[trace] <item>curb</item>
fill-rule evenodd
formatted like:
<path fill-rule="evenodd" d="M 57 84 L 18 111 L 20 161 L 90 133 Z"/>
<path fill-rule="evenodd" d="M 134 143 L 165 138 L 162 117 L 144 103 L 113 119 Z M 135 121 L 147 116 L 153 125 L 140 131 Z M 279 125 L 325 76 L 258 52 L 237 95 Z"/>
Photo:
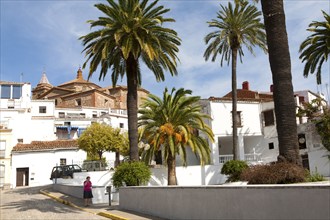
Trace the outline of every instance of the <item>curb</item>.
<path fill-rule="evenodd" d="M 73 207 L 79 209 L 83 211 L 89 212 L 89 213 L 105 217 L 110 218 L 114 220 L 129 220 L 129 219 L 119 216 L 106 212 L 93 212 L 89 210 L 78 206 L 66 200 L 64 200 L 55 196 L 50 193 L 45 189 L 41 189 L 39 192 L 42 194 L 47 196 L 55 200 L 60 203 Z"/>
<path fill-rule="evenodd" d="M 101 212 L 97 213 L 97 215 L 109 218 L 113 220 L 129 220 L 129 219 L 119 216 L 109 213 L 105 212 Z"/>

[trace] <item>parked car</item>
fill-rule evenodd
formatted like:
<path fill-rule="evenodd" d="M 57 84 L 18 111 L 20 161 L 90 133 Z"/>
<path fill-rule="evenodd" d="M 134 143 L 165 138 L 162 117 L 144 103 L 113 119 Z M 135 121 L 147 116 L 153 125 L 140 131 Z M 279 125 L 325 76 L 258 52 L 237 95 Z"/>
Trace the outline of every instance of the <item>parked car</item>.
<path fill-rule="evenodd" d="M 73 178 L 73 173 L 78 172 L 82 172 L 82 170 L 80 166 L 75 164 L 71 165 L 67 165 L 57 166 L 53 167 L 50 178 L 51 180 L 55 178 L 69 178 L 69 177 Z"/>

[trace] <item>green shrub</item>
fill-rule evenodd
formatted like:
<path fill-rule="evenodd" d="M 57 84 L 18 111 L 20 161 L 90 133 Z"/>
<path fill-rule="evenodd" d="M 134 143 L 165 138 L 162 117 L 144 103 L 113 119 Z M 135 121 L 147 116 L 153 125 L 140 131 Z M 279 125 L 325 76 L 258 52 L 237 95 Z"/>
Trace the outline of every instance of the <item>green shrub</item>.
<path fill-rule="evenodd" d="M 306 182 L 314 182 L 323 181 L 325 180 L 324 176 L 320 174 L 316 171 L 312 173 L 311 174 L 309 170 L 306 170 Z"/>
<path fill-rule="evenodd" d="M 247 169 L 248 167 L 247 163 L 245 161 L 237 160 L 232 160 L 225 162 L 221 170 L 221 174 L 229 175 L 227 182 L 233 182 L 238 181 L 240 180 L 240 176 L 243 170 Z"/>
<path fill-rule="evenodd" d="M 124 185 L 129 186 L 137 186 L 145 184 L 148 182 L 151 176 L 151 172 L 149 168 L 145 163 L 136 161 L 127 161 L 129 162 L 124 162 L 119 165 L 115 170 L 115 172 L 112 178 L 113 184 L 115 187 L 119 187 Z"/>
<path fill-rule="evenodd" d="M 306 178 L 306 173 L 304 168 L 300 166 L 290 163 L 284 162 L 279 163 L 275 163 L 267 165 L 258 165 L 252 166 L 247 169 L 243 171 L 240 177 L 242 181 L 248 181 L 248 184 L 284 184 L 293 183 L 304 182 Z"/>

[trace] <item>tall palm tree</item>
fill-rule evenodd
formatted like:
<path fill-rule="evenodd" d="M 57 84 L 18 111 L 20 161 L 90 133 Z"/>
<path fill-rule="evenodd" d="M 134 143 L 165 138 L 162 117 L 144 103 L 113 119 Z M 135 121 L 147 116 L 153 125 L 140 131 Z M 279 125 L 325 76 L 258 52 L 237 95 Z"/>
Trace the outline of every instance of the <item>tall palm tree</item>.
<path fill-rule="evenodd" d="M 166 22 L 174 22 L 174 19 L 162 17 L 168 10 L 161 6 L 157 6 L 158 1 L 154 1 L 148 5 L 148 0 L 120 0 L 116 2 L 113 0 L 107 0 L 107 4 L 100 3 L 94 6 L 105 14 L 97 20 L 89 21 L 91 28 L 97 27 L 98 29 L 80 38 L 85 47 L 83 51 L 86 53 L 87 59 L 83 66 L 85 68 L 89 61 L 89 79 L 99 66 L 100 70 L 99 80 L 105 77 L 109 69 L 111 69 L 111 77 L 113 85 L 115 86 L 119 77 L 123 78 L 126 74 L 128 91 L 127 96 L 128 120 L 128 127 L 130 146 L 130 160 L 139 160 L 138 150 L 137 109 L 137 90 L 141 83 L 140 61 L 142 60 L 146 65 L 154 74 L 157 81 L 164 81 L 164 70 L 169 71 L 171 75 L 177 75 L 176 65 L 178 48 L 180 44 L 180 39 L 175 31 L 162 26 Z"/>
<path fill-rule="evenodd" d="M 291 65 L 285 19 L 285 14 L 283 4 L 283 0 L 261 0 L 262 9 L 264 18 L 269 56 L 269 60 L 272 73 L 273 85 L 273 92 L 276 120 L 276 126 L 278 135 L 279 147 L 279 152 L 278 161 L 286 161 L 301 165 L 301 159 L 299 153 L 299 147 L 297 138 L 296 110 L 295 106 L 293 88 L 292 82 Z"/>
<path fill-rule="evenodd" d="M 210 162 L 210 148 L 206 137 L 213 141 L 214 136 L 212 130 L 202 120 L 210 117 L 202 112 L 202 108 L 198 103 L 201 97 L 195 96 L 188 96 L 192 92 L 189 90 L 185 90 L 182 88 L 178 90 L 172 89 L 170 94 L 166 88 L 163 94 L 163 99 L 160 98 L 154 95 L 149 95 L 149 97 L 142 105 L 142 107 L 139 111 L 140 114 L 138 126 L 142 128 L 142 137 L 150 146 L 150 148 L 144 152 L 143 158 L 148 162 L 161 150 L 168 167 L 168 185 L 177 185 L 176 176 L 176 154 L 180 155 L 183 165 L 186 166 L 186 147 L 190 147 L 194 153 L 198 156 L 202 165 Z"/>
<path fill-rule="evenodd" d="M 303 75 L 306 77 L 308 76 L 309 72 L 313 74 L 317 66 L 316 78 L 317 80 L 317 84 L 321 84 L 321 70 L 323 63 L 327 60 L 330 53 L 330 16 L 326 12 L 322 11 L 323 15 L 324 15 L 325 21 L 321 22 L 315 21 L 309 24 L 309 27 L 308 31 L 313 32 L 300 46 L 300 50 L 299 51 L 301 54 L 299 58 L 302 59 L 302 62 L 306 62 Z"/>
<path fill-rule="evenodd" d="M 237 149 L 238 142 L 237 129 L 237 85 L 236 78 L 237 56 L 238 54 L 241 62 L 244 55 L 243 48 L 244 45 L 253 55 L 253 47 L 257 46 L 261 48 L 266 52 L 266 37 L 263 25 L 260 18 L 261 14 L 255 6 L 249 5 L 245 2 L 240 4 L 236 3 L 234 9 L 230 1 L 227 8 L 221 5 L 221 9 L 217 14 L 217 19 L 213 19 L 209 23 L 208 21 L 209 27 L 217 28 L 217 30 L 208 34 L 205 38 L 206 44 L 209 44 L 204 54 L 205 60 L 208 60 L 212 55 L 212 61 L 215 61 L 218 54 L 222 54 L 221 63 L 221 67 L 224 60 L 228 61 L 228 66 L 231 59 L 232 73 L 232 111 L 233 133 L 233 150 L 234 160 L 238 160 Z"/>

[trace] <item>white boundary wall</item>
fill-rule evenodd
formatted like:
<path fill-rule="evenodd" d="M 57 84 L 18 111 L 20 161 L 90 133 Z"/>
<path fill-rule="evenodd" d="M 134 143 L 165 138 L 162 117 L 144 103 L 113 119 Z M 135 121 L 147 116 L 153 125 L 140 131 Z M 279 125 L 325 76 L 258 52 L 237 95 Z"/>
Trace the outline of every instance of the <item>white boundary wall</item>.
<path fill-rule="evenodd" d="M 160 217 L 166 219 L 247 219 L 262 220 L 267 219 L 272 220 L 276 219 L 280 220 L 293 219 L 328 219 L 330 215 L 330 182 L 325 185 L 305 185 L 301 184 L 281 185 L 229 186 L 216 186 L 184 187 L 177 186 L 171 187 L 124 187 L 119 189 L 120 204 L 120 208 Z"/>

